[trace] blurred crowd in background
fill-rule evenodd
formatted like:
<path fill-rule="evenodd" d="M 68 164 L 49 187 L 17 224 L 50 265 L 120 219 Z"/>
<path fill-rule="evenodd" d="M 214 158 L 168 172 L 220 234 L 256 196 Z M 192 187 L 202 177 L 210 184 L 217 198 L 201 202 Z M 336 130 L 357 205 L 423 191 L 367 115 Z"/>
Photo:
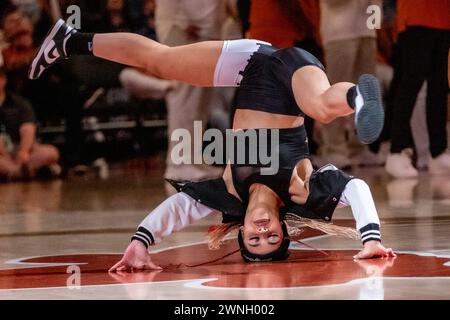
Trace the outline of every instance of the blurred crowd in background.
<path fill-rule="evenodd" d="M 382 166 L 394 178 L 414 178 L 421 169 L 434 174 L 450 174 L 450 154 L 448 150 L 448 67 L 450 34 L 450 0 L 154 0 L 3 0 L 0 5 L 1 18 L 0 43 L 0 176 L 6 181 L 38 177 L 54 177 L 96 166 L 101 176 L 107 177 L 107 162 L 168 151 L 165 178 L 197 180 L 218 177 L 223 168 L 204 165 L 174 165 L 169 157 L 173 143 L 167 139 L 175 128 L 183 128 L 192 131 L 194 120 L 201 120 L 205 125 L 225 130 L 230 124 L 235 90 L 226 88 L 197 88 L 175 82 L 153 78 L 137 70 L 91 57 L 77 57 L 52 69 L 36 82 L 27 80 L 27 70 L 36 50 L 55 21 L 60 18 L 66 19 L 74 12 L 66 9 L 73 5 L 81 8 L 81 30 L 85 32 L 134 32 L 172 46 L 207 40 L 250 38 L 267 41 L 279 48 L 297 46 L 315 54 L 324 64 L 331 83 L 346 81 L 353 82 L 363 73 L 372 73 L 381 80 L 386 109 L 386 123 L 380 140 L 369 146 L 361 145 L 355 135 L 354 119 L 343 118 L 324 126 L 308 119 L 306 123 L 314 165 L 319 167 L 330 162 L 345 170 L 355 166 Z M 368 22 L 375 13 L 372 4 L 382 9 L 379 29 L 370 28 Z"/>

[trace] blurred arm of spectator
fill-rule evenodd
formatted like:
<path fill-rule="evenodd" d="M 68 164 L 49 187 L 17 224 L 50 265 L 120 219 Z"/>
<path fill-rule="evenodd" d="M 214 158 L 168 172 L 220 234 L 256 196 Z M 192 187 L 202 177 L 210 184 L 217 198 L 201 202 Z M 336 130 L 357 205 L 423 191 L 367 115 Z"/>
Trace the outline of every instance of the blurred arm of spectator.
<path fill-rule="evenodd" d="M 56 168 L 60 157 L 59 152 L 54 146 L 41 144 L 37 143 L 36 138 L 37 126 L 33 110 L 28 101 L 17 96 L 15 96 L 10 98 L 10 113 L 13 114 L 12 109 L 17 110 L 15 120 L 13 116 L 11 118 L 10 131 L 15 130 L 14 126 L 18 128 L 18 135 L 20 136 L 14 138 L 14 132 L 10 132 L 13 136 L 13 143 L 18 144 L 15 159 L 15 164 L 20 167 L 26 166 L 30 171 L 31 177 L 42 168 L 46 167 L 51 169 L 53 175 L 58 175 L 59 168 Z M 19 138 L 19 142 L 14 140 Z"/>
<path fill-rule="evenodd" d="M 36 140 L 36 125 L 33 123 L 25 123 L 20 126 L 19 132 L 20 130 L 20 144 L 16 156 L 16 164 L 21 165 L 27 164 L 30 162 L 30 158 L 33 146 Z"/>
<path fill-rule="evenodd" d="M 237 0 L 228 0 L 226 6 L 226 8 L 228 16 L 230 16 L 236 19 L 240 19 L 239 16 L 239 14 Z"/>
<path fill-rule="evenodd" d="M 240 39 L 244 36 L 243 29 L 243 23 L 241 19 L 237 4 L 237 0 L 228 0 L 226 4 L 226 16 L 224 21 L 222 24 L 222 34 L 221 39 L 227 40 Z"/>
<path fill-rule="evenodd" d="M 5 91 L 3 86 L 4 105 L 5 111 L 5 124 L 7 129 L 7 133 L 11 136 L 14 144 L 18 145 L 15 160 L 16 164 L 20 166 L 25 165 L 29 163 L 33 146 L 36 140 L 36 126 L 34 113 L 30 103 L 26 100 L 18 96 L 12 95 Z M 2 77 L 6 78 L 3 74 Z"/>

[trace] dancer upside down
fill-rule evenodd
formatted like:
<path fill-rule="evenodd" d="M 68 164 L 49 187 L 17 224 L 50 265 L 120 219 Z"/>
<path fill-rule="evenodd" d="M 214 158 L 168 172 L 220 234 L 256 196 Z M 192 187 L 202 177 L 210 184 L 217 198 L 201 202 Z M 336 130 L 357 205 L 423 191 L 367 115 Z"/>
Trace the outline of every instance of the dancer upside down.
<path fill-rule="evenodd" d="M 299 228 L 307 226 L 332 234 L 356 236 L 352 229 L 338 227 L 318 220 L 330 221 L 336 206 L 351 206 L 364 248 L 355 258 L 367 258 L 395 256 L 394 252 L 381 244 L 380 224 L 370 190 L 365 182 L 347 175 L 331 165 L 314 172 L 310 160 L 304 121 L 305 114 L 322 123 L 328 123 L 339 117 L 355 114 L 355 123 L 359 139 L 364 143 L 371 143 L 378 138 L 384 124 L 384 114 L 378 81 L 372 75 L 362 75 L 356 85 L 351 83 L 338 83 L 331 86 L 321 64 L 313 55 L 299 48 L 278 49 L 265 42 L 256 40 L 210 41 L 175 47 L 169 47 L 147 38 L 129 33 L 95 34 L 81 33 L 59 20 L 50 31 L 32 63 L 29 73 L 30 79 L 37 79 L 47 68 L 73 55 L 90 55 L 138 68 L 158 78 L 174 80 L 197 86 L 213 87 L 238 87 L 232 130 L 248 130 L 279 129 L 279 170 L 273 175 L 263 175 L 261 165 L 227 165 L 222 178 L 200 182 L 182 182 L 170 181 L 179 193 L 167 199 L 148 216 L 139 227 L 122 259 L 110 270 L 160 269 L 151 260 L 148 247 L 161 241 L 163 237 L 215 212 L 222 212 L 223 224 L 210 233 L 209 247 L 217 249 L 226 235 L 237 228 L 241 254 L 245 261 L 271 261 L 287 259 L 289 254 L 290 232 L 298 235 Z"/>

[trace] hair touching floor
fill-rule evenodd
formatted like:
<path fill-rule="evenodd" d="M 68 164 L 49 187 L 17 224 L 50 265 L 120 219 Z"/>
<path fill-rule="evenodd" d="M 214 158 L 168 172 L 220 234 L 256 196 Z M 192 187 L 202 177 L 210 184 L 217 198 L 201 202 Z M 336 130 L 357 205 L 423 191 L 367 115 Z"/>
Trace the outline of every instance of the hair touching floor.
<path fill-rule="evenodd" d="M 356 229 L 347 227 L 338 226 L 331 223 L 326 223 L 315 220 L 299 217 L 288 213 L 285 220 L 287 224 L 289 236 L 293 240 L 297 240 L 300 235 L 305 229 L 307 227 L 317 230 L 329 235 L 344 237 L 357 240 L 360 236 Z M 211 226 L 208 231 L 208 245 L 210 250 L 218 250 L 223 243 L 225 238 L 231 233 L 238 230 L 240 224 L 236 222 L 232 223 Z"/>
<path fill-rule="evenodd" d="M 287 214 L 285 221 L 286 222 L 290 239 L 304 245 L 325 255 L 329 255 L 325 252 L 317 249 L 307 244 L 300 241 L 299 237 L 306 227 L 318 230 L 327 234 L 337 236 L 346 237 L 352 239 L 360 239 L 360 236 L 356 229 L 338 226 L 331 223 L 326 223 L 304 218 L 301 218 L 291 214 Z M 219 249 L 228 235 L 235 231 L 239 231 L 240 223 L 235 222 L 211 226 L 208 231 L 208 246 L 210 250 L 215 250 Z M 236 253 L 240 252 L 240 249 L 236 249 L 218 258 L 193 265 L 190 265 L 183 263 L 175 265 L 168 265 L 163 269 L 174 269 L 198 267 L 214 263 L 222 260 Z"/>

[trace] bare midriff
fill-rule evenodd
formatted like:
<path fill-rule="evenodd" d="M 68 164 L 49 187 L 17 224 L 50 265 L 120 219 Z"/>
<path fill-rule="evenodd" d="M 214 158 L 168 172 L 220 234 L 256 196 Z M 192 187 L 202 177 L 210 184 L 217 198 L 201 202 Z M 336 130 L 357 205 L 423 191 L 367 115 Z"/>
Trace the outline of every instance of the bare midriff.
<path fill-rule="evenodd" d="M 304 118 L 299 116 L 295 116 L 276 114 L 260 111 L 251 110 L 247 109 L 237 109 L 234 116 L 233 125 L 233 129 L 256 129 L 261 128 L 276 129 L 293 128 L 298 127 L 304 124 Z"/>

